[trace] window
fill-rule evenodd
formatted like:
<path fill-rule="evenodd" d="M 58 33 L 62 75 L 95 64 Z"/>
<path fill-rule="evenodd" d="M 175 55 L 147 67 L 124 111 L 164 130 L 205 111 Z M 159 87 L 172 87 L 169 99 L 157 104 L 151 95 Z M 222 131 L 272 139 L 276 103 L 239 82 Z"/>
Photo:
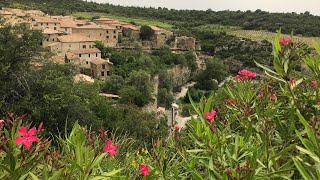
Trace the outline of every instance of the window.
<path fill-rule="evenodd" d="M 49 42 L 49 39 L 47 39 L 47 42 Z"/>
<path fill-rule="evenodd" d="M 106 32 L 107 33 L 109 33 L 108 29 Z"/>
<path fill-rule="evenodd" d="M 57 30 L 56 26 L 55 28 L 54 26 L 54 30 Z"/>
<path fill-rule="evenodd" d="M 67 31 L 67 28 L 65 28 L 65 31 Z"/>
<path fill-rule="evenodd" d="M 43 24 L 44 23 L 41 23 L 41 27 Z"/>
<path fill-rule="evenodd" d="M 50 24 L 46 23 L 47 26 Z"/>
<path fill-rule="evenodd" d="M 92 55 L 88 54 L 89 58 L 90 58 L 90 56 Z"/>
<path fill-rule="evenodd" d="M 68 60 L 68 62 L 71 62 L 71 60 Z"/>
<path fill-rule="evenodd" d="M 79 54 L 79 57 L 81 57 L 81 54 Z"/>
<path fill-rule="evenodd" d="M 114 31 L 114 35 L 116 32 L 117 31 Z"/>
<path fill-rule="evenodd" d="M 107 71 L 107 76 L 110 76 L 110 71 Z"/>
<path fill-rule="evenodd" d="M 81 46 L 84 48 L 82 49 L 86 49 L 86 45 Z"/>
<path fill-rule="evenodd" d="M 116 39 L 116 35 L 114 35 L 114 39 Z"/>
<path fill-rule="evenodd" d="M 53 24 L 56 26 L 56 23 Z"/>
<path fill-rule="evenodd" d="M 108 39 L 109 39 L 109 36 L 105 37 Z"/>
<path fill-rule="evenodd" d="M 96 57 L 98 57 L 98 54 L 96 52 Z"/>
<path fill-rule="evenodd" d="M 102 69 L 105 69 L 106 67 L 104 63 L 102 66 Z"/>
<path fill-rule="evenodd" d="M 87 62 L 86 60 L 86 64 L 89 64 L 88 60 Z"/>
<path fill-rule="evenodd" d="M 102 36 L 101 32 L 100 35 L 101 36 Z"/>
<path fill-rule="evenodd" d="M 102 71 L 101 74 L 102 78 L 104 75 L 104 71 Z"/>
<path fill-rule="evenodd" d="M 55 41 L 54 37 L 52 40 L 53 41 Z"/>

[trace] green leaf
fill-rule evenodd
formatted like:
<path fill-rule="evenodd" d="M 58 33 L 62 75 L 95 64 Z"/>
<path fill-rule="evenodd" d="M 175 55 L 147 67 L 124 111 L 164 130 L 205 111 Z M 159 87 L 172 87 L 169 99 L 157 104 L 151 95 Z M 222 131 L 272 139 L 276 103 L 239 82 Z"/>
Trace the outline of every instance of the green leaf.
<path fill-rule="evenodd" d="M 295 165 L 299 171 L 301 175 L 302 175 L 304 179 L 309 180 L 311 180 L 312 179 L 305 169 L 298 160 L 294 157 L 293 156 L 293 160 Z"/>
<path fill-rule="evenodd" d="M 30 175 L 32 179 L 35 180 L 40 180 L 38 177 L 31 172 L 29 172 L 29 177 Z"/>
<path fill-rule="evenodd" d="M 92 178 L 89 180 L 103 180 L 107 178 L 105 177 L 110 177 L 114 176 L 123 170 L 121 169 L 116 169 L 118 170 L 114 170 L 110 172 L 106 172 L 98 176 Z"/>

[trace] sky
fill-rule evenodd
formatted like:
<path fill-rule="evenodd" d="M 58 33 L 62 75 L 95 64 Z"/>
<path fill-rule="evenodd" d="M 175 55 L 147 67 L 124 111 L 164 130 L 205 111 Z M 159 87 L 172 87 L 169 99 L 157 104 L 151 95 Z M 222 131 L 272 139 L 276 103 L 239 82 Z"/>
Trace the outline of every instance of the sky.
<path fill-rule="evenodd" d="M 320 15 L 320 0 L 86 0 L 88 1 L 92 1 L 100 3 L 109 3 L 111 4 L 128 6 L 165 7 L 171 9 L 187 9 L 206 10 L 210 8 L 215 11 L 226 10 L 243 10 L 241 11 L 261 9 L 265 11 L 274 12 L 296 12 L 298 13 L 308 11 L 315 15 Z"/>

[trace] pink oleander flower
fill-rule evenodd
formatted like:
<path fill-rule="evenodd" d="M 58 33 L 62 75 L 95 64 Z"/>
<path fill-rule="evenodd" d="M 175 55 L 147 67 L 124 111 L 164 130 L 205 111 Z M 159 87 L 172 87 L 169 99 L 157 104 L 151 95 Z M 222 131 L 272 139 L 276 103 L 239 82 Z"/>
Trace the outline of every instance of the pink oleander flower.
<path fill-rule="evenodd" d="M 38 127 L 38 132 L 40 132 L 42 130 L 43 122 L 41 122 Z"/>
<path fill-rule="evenodd" d="M 107 144 L 104 148 L 104 150 L 103 148 L 104 152 L 110 153 L 109 154 L 112 159 L 113 155 L 115 155 L 119 153 L 117 152 L 116 151 L 118 145 L 116 144 L 112 145 L 112 141 L 110 139 L 109 141 L 108 139 Z"/>
<path fill-rule="evenodd" d="M 277 99 L 277 98 L 276 94 L 272 94 L 270 97 L 271 100 L 276 101 Z"/>
<path fill-rule="evenodd" d="M 295 85 L 296 81 L 297 80 L 292 79 L 294 80 L 289 81 L 288 83 L 290 86 Z"/>
<path fill-rule="evenodd" d="M 292 38 L 290 37 L 286 38 L 280 38 L 279 40 L 280 44 L 285 45 L 291 42 L 292 40 Z"/>
<path fill-rule="evenodd" d="M 173 132 L 174 131 L 176 131 L 180 132 L 182 128 L 182 127 L 179 126 L 179 124 L 174 124 L 172 127 Z"/>
<path fill-rule="evenodd" d="M 255 78 L 256 76 L 256 74 L 252 72 L 245 69 L 240 71 L 239 70 L 238 74 L 243 76 L 247 78 Z"/>
<path fill-rule="evenodd" d="M 5 124 L 5 120 L 1 119 L 0 122 L 0 131 L 6 123 Z"/>
<path fill-rule="evenodd" d="M 216 114 L 216 112 L 217 111 L 213 110 L 212 111 L 205 114 L 205 118 L 210 121 L 214 121 L 214 118 Z"/>
<path fill-rule="evenodd" d="M 317 81 L 312 81 L 311 84 L 311 86 L 317 86 Z"/>
<path fill-rule="evenodd" d="M 34 127 L 32 128 L 28 131 L 26 127 L 22 126 L 18 129 L 19 134 L 21 135 L 20 137 L 16 137 L 15 141 L 17 145 L 18 144 L 22 144 L 27 148 L 25 149 L 29 149 L 31 145 L 32 142 L 36 142 L 39 141 L 39 138 L 35 136 L 36 132 L 36 128 Z"/>
<path fill-rule="evenodd" d="M 239 71 L 237 76 L 236 76 L 232 79 L 235 81 L 239 81 L 250 80 L 256 77 L 256 74 L 252 72 L 245 69 L 244 69 L 240 71 Z"/>
<path fill-rule="evenodd" d="M 258 95 L 259 100 L 260 99 L 263 99 L 264 95 L 265 94 L 261 91 Z"/>
<path fill-rule="evenodd" d="M 140 164 L 139 166 L 141 174 L 144 176 L 148 176 L 149 174 L 149 166 L 148 165 Z"/>

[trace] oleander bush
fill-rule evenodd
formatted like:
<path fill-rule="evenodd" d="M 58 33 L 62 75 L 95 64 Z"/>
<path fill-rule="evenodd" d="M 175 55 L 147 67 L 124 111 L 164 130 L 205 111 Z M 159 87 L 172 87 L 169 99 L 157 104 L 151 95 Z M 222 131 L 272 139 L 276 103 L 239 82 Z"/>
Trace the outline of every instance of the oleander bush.
<path fill-rule="evenodd" d="M 319 121 L 320 99 L 320 90 L 319 86 L 320 74 L 320 46 L 314 43 L 315 53 L 310 54 L 306 53 L 305 46 L 296 43 L 290 38 L 280 38 L 280 33 L 275 40 L 273 45 L 274 61 L 272 70 L 257 63 L 266 73 L 258 79 L 254 72 L 246 70 L 239 71 L 237 76 L 214 93 L 208 97 L 202 97 L 199 103 L 195 102 L 190 97 L 190 102 L 194 109 L 190 120 L 185 127 L 181 127 L 177 124 L 171 127 L 171 135 L 166 139 L 153 139 L 153 147 L 135 149 L 135 141 L 131 139 L 125 134 L 115 136 L 111 133 L 105 132 L 103 128 L 98 132 L 93 132 L 87 128 L 75 123 L 71 132 L 67 134 L 53 137 L 44 137 L 46 126 L 42 123 L 36 128 L 23 121 L 24 114 L 17 116 L 7 112 L 8 120 L 0 120 L 0 179 L 120 179 L 226 179 L 320 179 L 320 125 Z M 304 68 L 300 74 L 296 72 L 298 66 Z"/>

